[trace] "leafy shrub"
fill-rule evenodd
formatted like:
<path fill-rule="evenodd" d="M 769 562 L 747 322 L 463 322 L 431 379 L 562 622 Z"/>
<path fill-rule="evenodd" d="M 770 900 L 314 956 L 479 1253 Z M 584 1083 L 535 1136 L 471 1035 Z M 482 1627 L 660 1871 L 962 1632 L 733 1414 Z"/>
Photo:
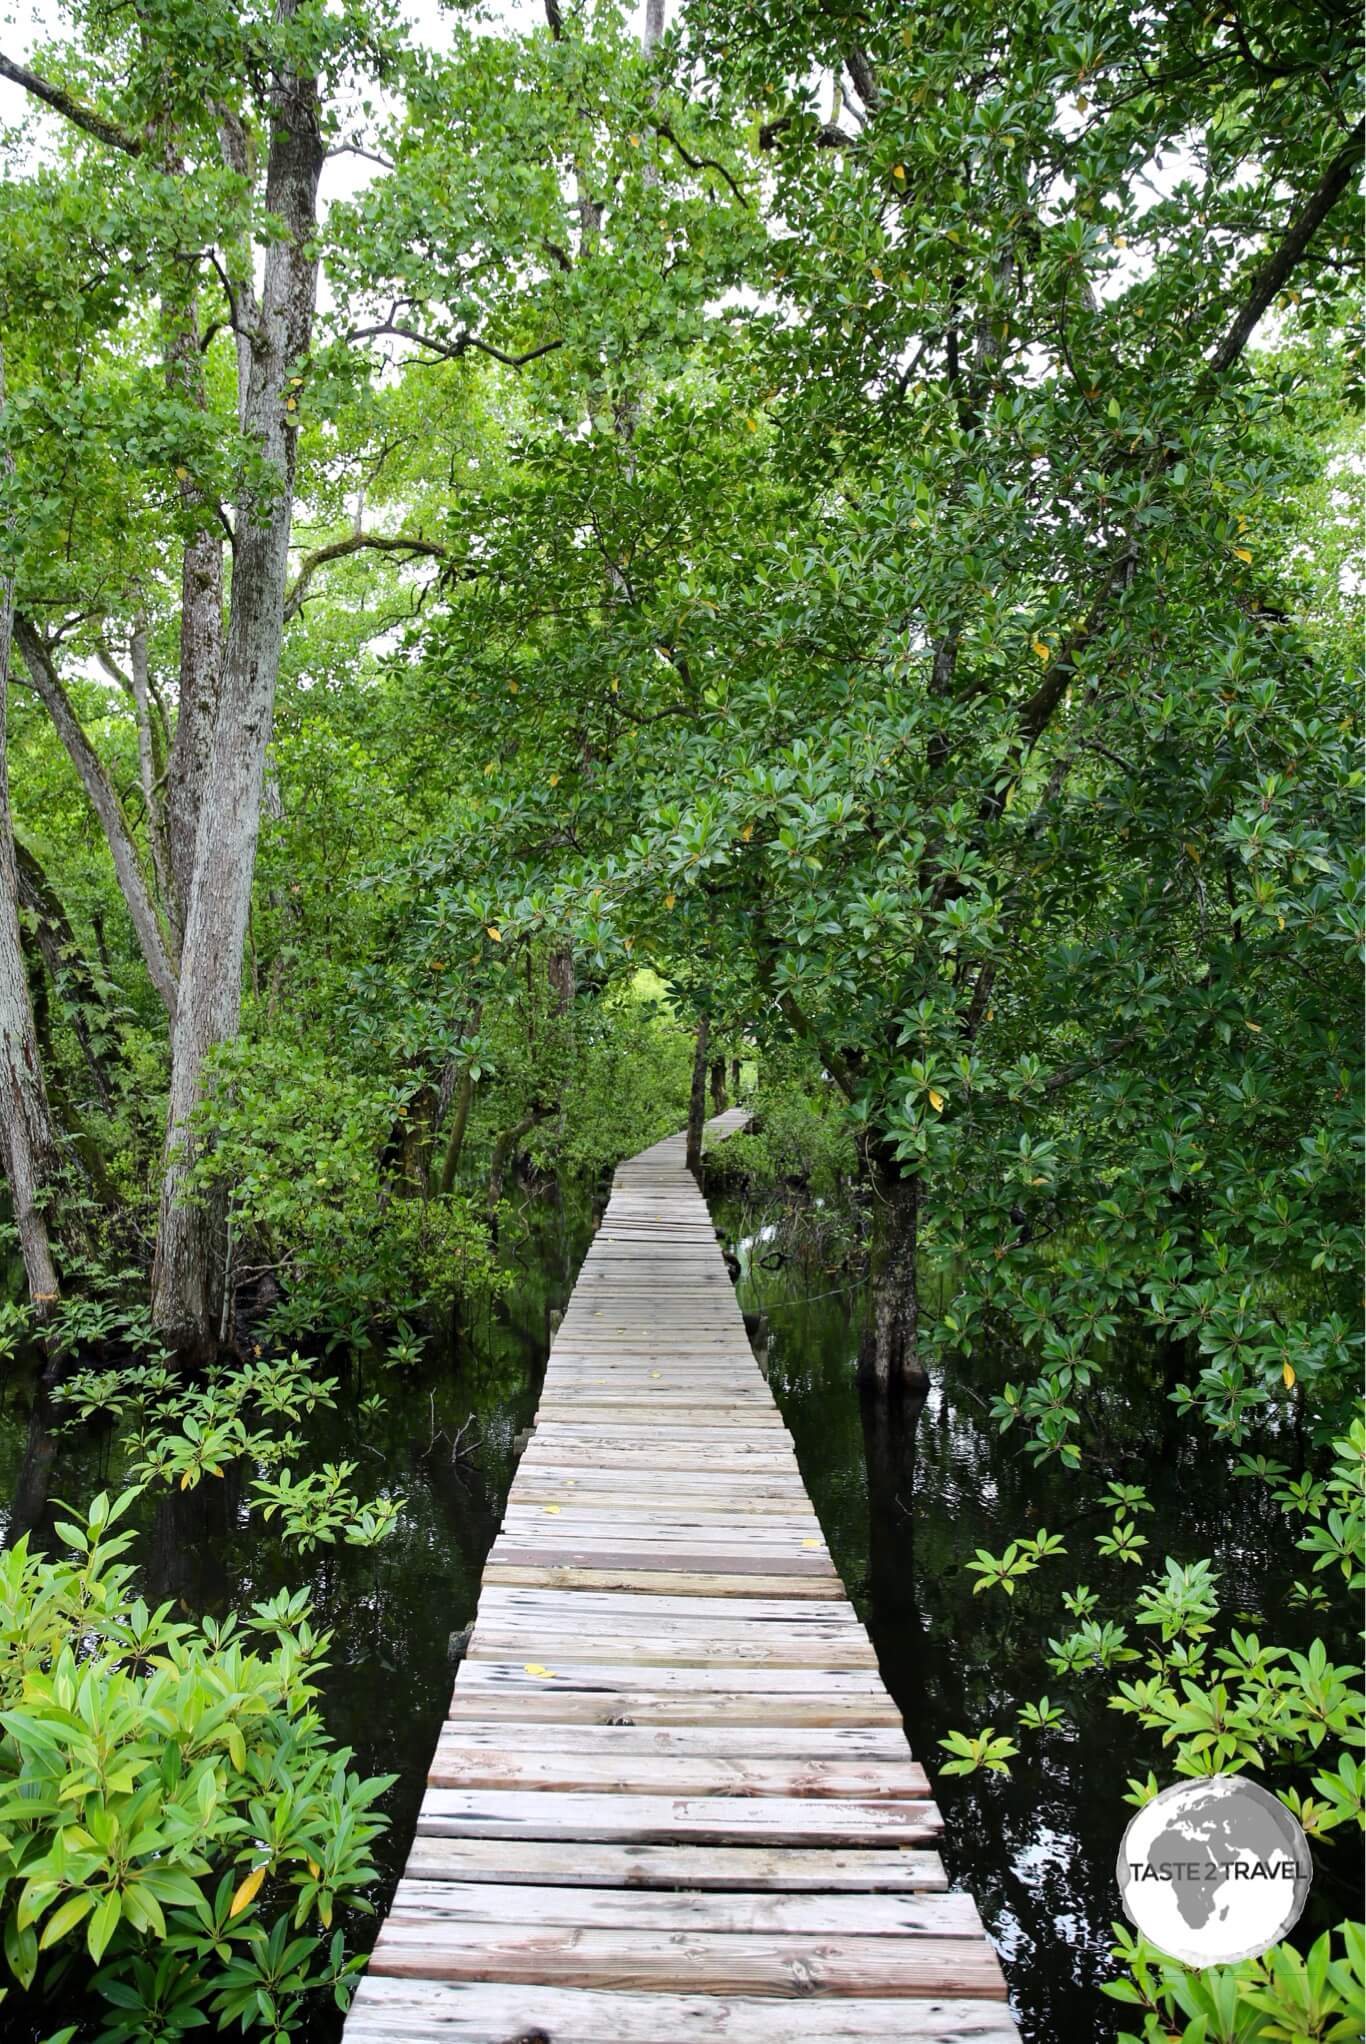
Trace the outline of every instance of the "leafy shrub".
<path fill-rule="evenodd" d="M 0 1619 L 8 1651 L 0 1664 L 0 1902 L 5 1970 L 24 1987 L 43 1991 L 90 1966 L 107 2014 L 100 2044 L 118 2044 L 237 2024 L 289 2039 L 312 1992 L 327 1988 L 344 2008 L 357 1960 L 347 1958 L 334 1919 L 340 1904 L 365 1908 L 364 1889 L 376 1876 L 370 1847 L 386 1823 L 372 1808 L 392 1777 L 362 1780 L 349 1770 L 350 1751 L 332 1746 L 313 1702 L 329 1639 L 312 1631 L 306 1597 L 284 1593 L 247 1616 L 192 1627 L 134 1595 L 132 1567 L 118 1560 L 133 1536 L 111 1530 L 139 1493 L 96 1497 L 83 1524 L 58 1525 L 72 1555 L 52 1561 L 32 1554 L 25 1538 L 0 1559 Z"/>
<path fill-rule="evenodd" d="M 778 1075 L 770 1079 L 765 1071 L 749 1104 L 757 1122 L 753 1130 L 731 1137 L 725 1145 L 723 1170 L 727 1179 L 737 1180 L 744 1191 L 757 1193 L 788 1184 L 827 1199 L 835 1199 L 858 1168 L 853 1136 L 847 1115 L 832 1089 L 819 1081 L 804 1084 L 799 1077 Z"/>

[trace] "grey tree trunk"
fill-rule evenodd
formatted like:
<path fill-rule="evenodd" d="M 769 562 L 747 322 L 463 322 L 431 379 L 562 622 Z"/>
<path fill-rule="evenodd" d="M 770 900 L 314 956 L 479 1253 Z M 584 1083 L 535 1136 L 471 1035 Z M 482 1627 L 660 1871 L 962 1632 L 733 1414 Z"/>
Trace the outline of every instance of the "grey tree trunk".
<path fill-rule="evenodd" d="M 708 1066 L 709 1019 L 704 1013 L 698 1019 L 694 1054 L 686 1142 L 685 1159 L 687 1167 L 700 1182 L 702 1170 L 702 1152 L 703 1130 L 706 1117 L 706 1093 Z"/>
<path fill-rule="evenodd" d="M 724 1057 L 713 1059 L 710 1069 L 710 1085 L 711 1111 L 713 1115 L 718 1115 L 725 1111 L 727 1102 L 726 1089 L 726 1065 Z"/>
<path fill-rule="evenodd" d="M 40 1325 L 50 1319 L 60 1296 L 43 1203 L 55 1179 L 58 1158 L 39 1058 L 36 1032 L 18 924 L 18 888 L 8 780 L 6 722 L 14 614 L 13 572 L 0 574 L 0 1144 L 31 1302 Z M 4 406 L 3 357 L 0 353 L 0 413 Z"/>
<path fill-rule="evenodd" d="M 222 1284 L 221 1209 L 213 1200 L 187 1200 L 187 1178 L 196 1154 L 190 1119 L 201 1097 L 204 1060 L 212 1048 L 236 1035 L 240 1017 L 241 977 L 282 635 L 296 448 L 296 392 L 311 338 L 316 292 L 317 186 L 323 158 L 316 80 L 283 73 L 273 93 L 265 202 L 285 231 L 268 247 L 259 312 L 255 319 L 243 423 L 276 487 L 238 503 L 229 619 L 217 708 L 202 781 L 174 1031 L 168 1127 L 152 1288 L 153 1322 L 179 1354 L 191 1360 L 213 1353 L 218 1336 Z"/>
<path fill-rule="evenodd" d="M 181 945 L 191 895 L 201 797 L 209 766 L 222 663 L 223 541 L 215 532 L 203 531 L 185 546 L 182 560 L 180 669 L 177 720 L 168 764 L 166 810 L 173 918 Z"/>
<path fill-rule="evenodd" d="M 176 974 L 137 851 L 115 791 L 64 690 L 48 650 L 31 623 L 22 614 L 14 618 L 14 635 L 31 680 L 76 770 L 105 835 L 120 886 L 148 972 L 170 1016 L 175 1016 L 177 1000 Z"/>
<path fill-rule="evenodd" d="M 576 989 L 575 959 L 572 944 L 566 940 L 554 943 L 547 961 L 547 976 L 550 989 L 552 1013 L 562 1015 L 573 1007 Z"/>
<path fill-rule="evenodd" d="M 881 1392 L 926 1390 L 930 1380 L 918 1353 L 918 1282 L 917 1267 L 920 1179 L 903 1176 L 898 1162 L 889 1154 L 871 1145 L 864 1156 L 874 1195 L 874 1227 L 870 1302 L 861 1340 L 860 1374 Z"/>

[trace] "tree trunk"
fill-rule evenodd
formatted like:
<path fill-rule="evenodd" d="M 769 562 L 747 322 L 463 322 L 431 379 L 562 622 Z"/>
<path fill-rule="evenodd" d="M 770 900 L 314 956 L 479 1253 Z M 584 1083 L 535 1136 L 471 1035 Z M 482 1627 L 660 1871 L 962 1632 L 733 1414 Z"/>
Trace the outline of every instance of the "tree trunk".
<path fill-rule="evenodd" d="M 260 307 L 254 329 L 243 427 L 276 487 L 238 504 L 229 622 L 216 712 L 201 791 L 174 1032 L 166 1149 L 152 1290 L 153 1322 L 179 1353 L 191 1359 L 211 1353 L 217 1340 L 222 1202 L 186 1200 L 186 1181 L 196 1153 L 189 1120 L 199 1102 L 204 1061 L 211 1049 L 236 1035 L 240 1017 L 241 976 L 281 642 L 292 510 L 297 427 L 296 390 L 310 342 L 316 295 L 317 186 L 323 157 L 316 80 L 283 73 L 273 94 L 266 204 L 284 230 L 267 250 Z"/>
<path fill-rule="evenodd" d="M 917 1352 L 919 1311 L 917 1263 L 920 1179 L 903 1176 L 898 1162 L 885 1151 L 869 1145 L 864 1159 L 874 1194 L 874 1225 L 870 1280 L 870 1301 L 860 1347 L 860 1375 L 881 1391 L 925 1391 L 930 1381 Z"/>
<path fill-rule="evenodd" d="M 724 1057 L 713 1060 L 710 1069 L 710 1083 L 711 1111 L 714 1116 L 725 1112 L 727 1102 L 726 1093 L 726 1063 Z"/>
<path fill-rule="evenodd" d="M 695 1046 L 686 1140 L 686 1165 L 700 1184 L 702 1172 L 702 1152 L 703 1130 L 706 1117 L 706 1087 L 708 1064 L 709 1019 L 704 1013 L 698 1019 Z"/>
<path fill-rule="evenodd" d="M 18 887 L 9 793 L 6 724 L 14 612 L 13 572 L 0 576 L 0 1145 L 32 1305 L 39 1324 L 50 1320 L 60 1293 L 43 1204 L 55 1180 L 58 1158 L 41 1068 L 18 921 Z M 0 354 L 0 412 L 4 405 L 3 358 Z M 5 456 L 4 469 L 12 473 L 12 457 Z"/>
<path fill-rule="evenodd" d="M 112 782 L 89 740 L 67 696 L 46 646 L 29 620 L 21 615 L 14 619 L 14 634 L 35 690 L 43 702 L 101 824 L 114 865 L 116 876 L 150 977 L 170 1016 L 175 1017 L 177 998 L 176 973 L 134 843 Z"/>
<path fill-rule="evenodd" d="M 550 988 L 552 1014 L 559 1015 L 566 1013 L 573 1005 L 576 989 L 575 961 L 572 945 L 566 941 L 557 941 L 552 946 L 547 963 L 547 976 Z"/>
<path fill-rule="evenodd" d="M 455 1095 L 452 1115 L 439 1178 L 439 1191 L 443 1196 L 452 1193 L 468 1126 L 474 1091 L 474 1080 L 468 1066 L 460 1077 Z"/>
<path fill-rule="evenodd" d="M 223 547 L 220 535 L 204 530 L 185 546 L 182 561 L 180 658 L 178 712 L 167 772 L 166 817 L 174 921 L 182 943 L 192 886 L 201 796 L 209 766 L 222 662 Z M 182 483 L 182 497 L 193 486 Z"/>
<path fill-rule="evenodd" d="M 733 1101 L 738 1105 L 740 1096 L 741 1074 L 741 1059 L 737 1056 L 733 1056 L 730 1061 L 730 1090 Z"/>

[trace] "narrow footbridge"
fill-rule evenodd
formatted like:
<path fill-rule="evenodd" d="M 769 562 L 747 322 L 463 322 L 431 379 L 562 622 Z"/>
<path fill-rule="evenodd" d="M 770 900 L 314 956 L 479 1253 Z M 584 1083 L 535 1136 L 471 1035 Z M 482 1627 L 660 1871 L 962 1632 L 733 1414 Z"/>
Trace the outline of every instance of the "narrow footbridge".
<path fill-rule="evenodd" d="M 410 1857 L 347 2022 L 347 2044 L 429 2040 L 484 2044 L 903 2044 L 911 2039 L 1017 2044 L 1000 1968 L 970 1896 L 949 1892 L 935 1846 L 941 1823 L 802 1485 L 791 1440 L 753 1355 L 707 1211 L 675 1136 L 624 1163 L 551 1352 L 535 1426 L 484 1574 L 476 1622 L 437 1747 Z M 737 1109 L 708 1124 L 713 1141 L 745 1124 Z"/>

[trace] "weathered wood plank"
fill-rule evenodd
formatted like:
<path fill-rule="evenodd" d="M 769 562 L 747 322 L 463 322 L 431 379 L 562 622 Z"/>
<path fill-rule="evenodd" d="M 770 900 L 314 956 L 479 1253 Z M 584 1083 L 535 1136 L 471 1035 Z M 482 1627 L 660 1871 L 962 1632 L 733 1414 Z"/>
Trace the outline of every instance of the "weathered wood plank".
<path fill-rule="evenodd" d="M 441 1980 L 493 1978 L 510 1983 L 557 1984 L 645 1991 L 666 1989 L 793 1996 L 936 1996 L 955 1991 L 1004 2000 L 1005 1989 L 999 1963 L 985 1939 L 773 1937 L 738 1933 L 603 1931 L 537 1924 L 483 1926 L 479 1938 L 443 1937 L 440 1922 L 422 1923 L 391 1915 L 382 1929 L 371 1962 L 372 1973 Z"/>
<path fill-rule="evenodd" d="M 423 1800 L 417 1825 L 421 1834 L 492 1836 L 637 1843 L 775 1844 L 849 1846 L 890 1843 L 920 1845 L 937 1842 L 942 1826 L 936 1805 L 916 1797 L 884 1800 L 766 1796 L 675 1796 L 582 1791 L 489 1790 L 430 1787 Z"/>
<path fill-rule="evenodd" d="M 1001 2006 L 966 1998 L 862 1999 L 842 2004 L 826 1999 L 805 2001 L 524 1987 L 469 1983 L 434 1984 L 376 1977 L 362 1982 L 348 2025 L 348 2035 L 369 2044 L 387 2040 L 445 2040 L 445 2044 L 509 2044 L 538 2035 L 557 2044 L 1018 2044 L 1018 2032 Z"/>
<path fill-rule="evenodd" d="M 961 1893 L 862 1893 L 841 1895 L 775 1892 L 767 1888 L 750 1891 L 664 1891 L 617 1886 L 601 1889 L 408 1878 L 393 1914 L 421 1922 L 441 1918 L 474 1927 L 512 1922 L 598 1929 L 667 1930 L 815 1935 L 982 1937 L 982 1924 L 972 1897 Z"/>
<path fill-rule="evenodd" d="M 448 2037 L 455 2044 L 688 2044 L 844 2044 L 937 2039 L 1009 2044 L 1000 1969 L 969 1897 L 949 1893 L 933 1844 L 942 1826 L 803 1486 L 792 1440 L 752 1354 L 704 1202 L 683 1167 L 681 1139 L 666 1139 L 623 1166 L 551 1351 L 534 1427 L 484 1574 L 476 1623 L 439 1738 L 407 1868 L 348 2022 L 349 2044 Z M 745 1125 L 739 1110 L 717 1132 Z"/>
<path fill-rule="evenodd" d="M 603 1754 L 465 1749 L 457 1738 L 442 1733 L 427 1778 L 432 1787 L 611 1791 L 616 1794 L 771 1796 L 877 1800 L 902 1800 L 929 1794 L 925 1774 L 907 1758 L 899 1762 L 752 1758 L 747 1755 L 709 1756 L 615 1752 Z"/>
<path fill-rule="evenodd" d="M 776 1893 L 840 1894 L 905 1893 L 945 1889 L 947 1882 L 939 1854 L 919 1847 L 831 1848 L 752 1846 L 647 1845 L 490 1838 L 417 1837 L 409 1861 L 406 1876 L 425 1880 L 502 1881 L 543 1886 L 719 1891 L 764 1889 Z"/>

